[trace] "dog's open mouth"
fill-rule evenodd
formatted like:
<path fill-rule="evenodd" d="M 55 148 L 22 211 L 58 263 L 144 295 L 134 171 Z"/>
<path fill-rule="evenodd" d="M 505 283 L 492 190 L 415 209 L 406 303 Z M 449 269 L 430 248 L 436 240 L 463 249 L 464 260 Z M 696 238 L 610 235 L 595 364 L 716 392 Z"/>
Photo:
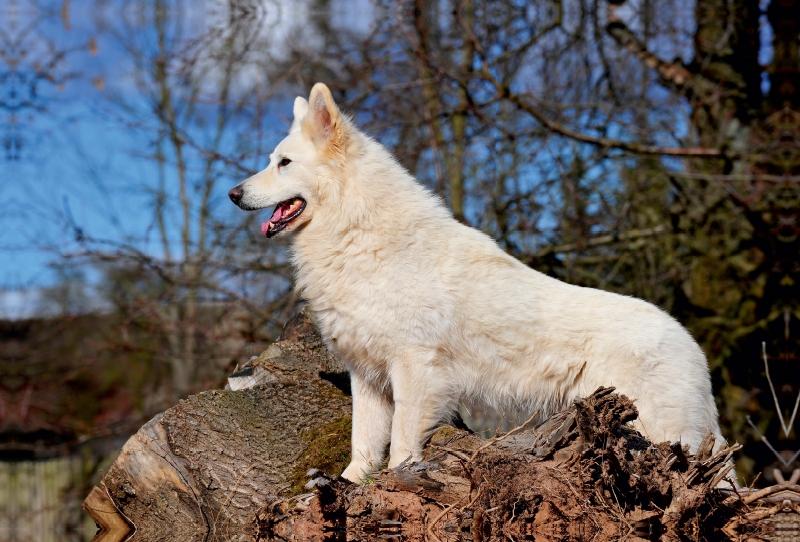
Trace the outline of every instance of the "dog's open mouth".
<path fill-rule="evenodd" d="M 306 201 L 298 197 L 278 203 L 269 221 L 262 223 L 262 232 L 268 239 L 286 228 L 291 222 L 302 214 L 306 206 Z"/>

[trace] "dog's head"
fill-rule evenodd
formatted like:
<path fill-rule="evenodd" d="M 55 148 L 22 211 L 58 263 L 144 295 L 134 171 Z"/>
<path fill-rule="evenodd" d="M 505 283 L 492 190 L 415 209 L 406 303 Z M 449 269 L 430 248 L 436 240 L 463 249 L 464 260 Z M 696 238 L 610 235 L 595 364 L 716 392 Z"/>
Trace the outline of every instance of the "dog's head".
<path fill-rule="evenodd" d="M 294 104 L 294 120 L 288 136 L 278 145 L 270 156 L 270 163 L 265 169 L 244 181 L 229 191 L 229 198 L 243 210 L 256 210 L 276 206 L 269 221 L 262 224 L 262 232 L 267 237 L 285 234 L 298 228 L 311 221 L 321 197 L 322 178 L 330 177 L 329 169 L 339 167 L 344 156 L 348 123 L 337 107 L 327 86 L 319 82 L 313 87 L 308 101 L 298 96 Z"/>

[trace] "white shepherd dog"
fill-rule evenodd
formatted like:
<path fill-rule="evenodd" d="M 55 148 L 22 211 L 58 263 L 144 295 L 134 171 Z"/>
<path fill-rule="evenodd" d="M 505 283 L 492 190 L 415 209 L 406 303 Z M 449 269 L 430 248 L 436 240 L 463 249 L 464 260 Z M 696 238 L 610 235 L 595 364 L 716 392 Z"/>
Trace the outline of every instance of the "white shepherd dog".
<path fill-rule="evenodd" d="M 574 398 L 592 393 L 598 386 L 611 386 L 635 400 L 640 414 L 636 427 L 653 441 L 680 440 L 694 450 L 709 431 L 722 444 L 705 355 L 686 330 L 665 312 L 642 300 L 567 284 L 533 270 L 501 250 L 490 237 L 455 220 L 440 199 L 415 180 L 383 146 L 361 132 L 338 108 L 325 84 L 316 84 L 308 102 L 299 96 L 294 102 L 294 121 L 288 136 L 274 149 L 267 168 L 231 189 L 229 197 L 246 211 L 277 206 L 261 230 L 268 238 L 295 232 L 291 253 L 298 287 L 316 314 L 321 330 L 349 368 L 353 397 L 352 460 L 342 476 L 357 483 L 381 466 L 389 443 L 390 469 L 407 460 L 420 461 L 424 442 L 438 422 L 451 416 L 461 401 L 483 403 L 501 409 L 541 410 L 545 415 L 567 406 Z"/>

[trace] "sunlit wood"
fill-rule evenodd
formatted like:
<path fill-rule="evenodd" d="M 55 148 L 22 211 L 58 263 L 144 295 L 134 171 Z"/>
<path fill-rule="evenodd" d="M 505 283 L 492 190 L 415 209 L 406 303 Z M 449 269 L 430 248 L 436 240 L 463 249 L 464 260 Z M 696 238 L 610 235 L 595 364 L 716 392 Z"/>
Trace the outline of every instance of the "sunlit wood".
<path fill-rule="evenodd" d="M 120 542 L 124 540 L 131 531 L 131 526 L 126 522 L 104 490 L 95 486 L 85 500 L 82 507 L 90 516 L 94 520 L 98 527 L 98 532 L 91 542 Z"/>

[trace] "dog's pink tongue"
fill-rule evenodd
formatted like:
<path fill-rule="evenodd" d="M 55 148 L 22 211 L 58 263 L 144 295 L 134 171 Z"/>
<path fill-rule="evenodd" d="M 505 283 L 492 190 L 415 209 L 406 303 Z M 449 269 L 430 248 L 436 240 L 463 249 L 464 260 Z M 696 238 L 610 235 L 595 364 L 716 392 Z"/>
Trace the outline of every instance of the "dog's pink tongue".
<path fill-rule="evenodd" d="M 275 209 L 271 218 L 269 222 L 262 223 L 261 228 L 262 233 L 265 237 L 269 230 L 269 225 L 270 223 L 279 221 L 282 216 L 283 212 L 282 206 L 280 205 Z"/>

